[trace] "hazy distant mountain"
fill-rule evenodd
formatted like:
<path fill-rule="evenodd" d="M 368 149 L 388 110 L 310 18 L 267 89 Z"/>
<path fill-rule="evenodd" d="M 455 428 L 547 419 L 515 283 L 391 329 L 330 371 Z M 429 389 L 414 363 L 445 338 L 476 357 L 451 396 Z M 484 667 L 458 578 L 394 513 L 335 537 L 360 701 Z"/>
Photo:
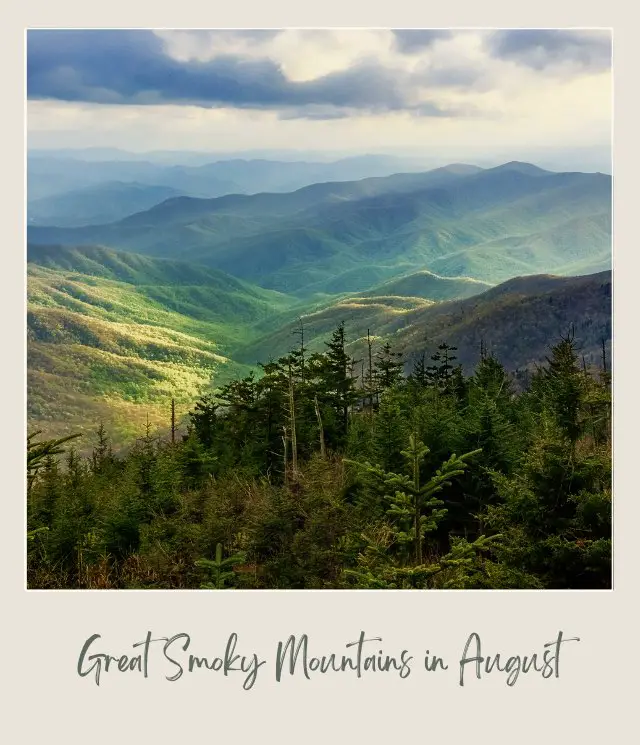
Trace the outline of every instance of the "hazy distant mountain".
<path fill-rule="evenodd" d="M 305 297 L 316 293 L 359 292 L 390 279 L 425 270 L 446 277 L 469 277 L 494 284 L 515 276 L 548 272 L 570 275 L 609 268 L 611 259 L 611 177 L 601 174 L 555 173 L 517 162 L 486 170 L 458 165 L 417 174 L 400 174 L 351 182 L 318 183 L 287 194 L 230 195 L 215 199 L 174 198 L 113 224 L 78 229 L 30 228 L 28 237 L 33 243 L 96 244 L 206 264 L 265 287 Z"/>
<path fill-rule="evenodd" d="M 287 192 L 318 182 L 355 180 L 375 176 L 384 176 L 403 171 L 420 171 L 426 168 L 421 159 L 371 155 L 356 156 L 329 162 L 312 162 L 297 160 L 277 160 L 261 158 L 225 158 L 204 160 L 196 154 L 190 161 L 181 156 L 179 161 L 165 153 L 163 158 L 150 152 L 148 159 L 139 155 L 126 159 L 127 153 L 116 151 L 111 159 L 105 159 L 111 152 L 92 149 L 83 157 L 75 151 L 30 151 L 27 162 L 28 170 L 28 197 L 29 201 L 102 184 L 109 181 L 138 182 L 150 185 L 167 187 L 187 195 L 209 198 L 233 193 L 252 194 L 268 191 Z"/>
<path fill-rule="evenodd" d="M 33 200 L 28 205 L 28 221 L 30 225 L 55 225 L 63 227 L 77 227 L 116 221 L 135 213 L 149 208 L 167 199 L 181 194 L 178 190 L 165 186 L 154 186 L 132 182 L 115 182 L 102 183 L 79 190 Z"/>
<path fill-rule="evenodd" d="M 150 186 L 159 186 L 172 189 L 179 193 L 200 197 L 212 197 L 242 191 L 241 186 L 232 181 L 224 181 L 218 178 L 212 173 L 203 173 L 196 168 L 184 166 L 168 166 L 141 160 L 86 161 L 68 157 L 46 157 L 29 154 L 27 160 L 27 194 L 29 202 L 44 198 L 98 186 L 115 181 L 130 183 L 134 182 Z M 196 171 L 192 176 L 189 171 Z"/>
<path fill-rule="evenodd" d="M 110 147 L 64 148 L 29 148 L 29 158 L 71 158 L 87 162 L 106 161 L 144 161 L 162 165 L 198 166 L 218 161 L 239 160 L 303 161 L 309 163 L 326 163 L 344 160 L 370 158 L 393 158 L 397 161 L 395 170 L 427 170 L 443 166 L 454 160 L 460 160 L 488 168 L 513 160 L 535 163 L 553 171 L 574 171 L 611 173 L 610 147 L 608 141 L 600 147 L 541 147 L 497 148 L 490 151 L 473 147 L 439 148 L 435 150 L 428 147 L 422 149 L 395 147 L 386 148 L 383 153 L 367 154 L 333 150 L 253 148 L 233 151 L 154 150 L 139 152 Z"/>

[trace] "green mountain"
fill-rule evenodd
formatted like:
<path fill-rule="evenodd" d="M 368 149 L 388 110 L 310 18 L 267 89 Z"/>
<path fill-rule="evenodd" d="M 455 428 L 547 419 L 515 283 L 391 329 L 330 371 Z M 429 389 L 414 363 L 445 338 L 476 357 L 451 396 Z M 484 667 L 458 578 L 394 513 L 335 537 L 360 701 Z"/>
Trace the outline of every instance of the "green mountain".
<path fill-rule="evenodd" d="M 292 300 L 278 293 L 252 286 L 216 270 L 95 247 L 76 248 L 28 246 L 28 416 L 30 425 L 53 435 L 82 430 L 103 418 L 121 441 L 140 432 L 147 415 L 152 423 L 167 422 L 170 399 L 176 397 L 179 413 L 185 412 L 202 388 L 237 375 L 240 368 L 230 359 L 229 350 L 252 339 L 253 325 L 289 308 Z"/>
<path fill-rule="evenodd" d="M 376 347 L 388 340 L 404 357 L 408 373 L 413 363 L 423 352 L 429 358 L 443 341 L 458 348 L 457 356 L 465 371 L 470 374 L 478 360 L 481 343 L 511 371 L 530 369 L 536 364 L 544 362 L 549 346 L 573 328 L 580 350 L 588 364 L 599 359 L 602 340 L 611 341 L 611 272 L 607 271 L 587 276 L 569 277 L 542 275 L 515 278 L 469 298 L 444 302 L 435 302 L 416 297 L 357 297 L 345 299 L 302 317 L 307 343 L 311 351 L 320 351 L 331 332 L 340 322 L 344 322 L 351 354 L 357 360 L 365 359 L 367 330 L 371 331 Z M 236 359 L 250 364 L 286 353 L 292 346 L 297 322 L 292 322 L 277 331 L 268 334 L 235 352 Z"/>
<path fill-rule="evenodd" d="M 477 362 L 481 343 L 511 371 L 533 369 L 535 365 L 544 363 L 550 348 L 562 335 L 573 331 L 579 351 L 588 364 L 600 362 L 602 340 L 610 344 L 612 337 L 612 283 L 611 270 L 585 276 L 563 277 L 544 275 L 515 278 L 472 298 L 435 305 L 412 314 L 406 325 L 394 328 L 393 343 L 403 354 L 408 365 L 425 351 L 429 357 L 442 341 L 458 348 L 457 356 L 465 371 L 470 372 Z"/>
<path fill-rule="evenodd" d="M 442 301 L 467 297 L 481 293 L 491 286 L 487 283 L 464 277 L 443 277 L 427 271 L 421 271 L 390 281 L 361 294 L 365 297 L 386 296 L 418 297 L 429 300 Z"/>
<path fill-rule="evenodd" d="M 99 244 L 156 256 L 178 258 L 211 266 L 261 286 L 305 298 L 316 293 L 360 292 L 387 280 L 426 270 L 444 277 L 471 277 L 493 285 L 515 276 L 551 272 L 568 275 L 611 267 L 611 177 L 603 174 L 552 173 L 527 164 L 513 163 L 481 171 L 454 166 L 418 174 L 405 174 L 348 182 L 315 184 L 287 194 L 228 195 L 214 200 L 176 198 L 112 224 L 74 229 L 30 227 L 29 240 L 34 243 Z M 360 277 L 363 272 L 372 282 L 366 285 Z"/>
<path fill-rule="evenodd" d="M 456 298 L 464 298 L 481 293 L 489 288 L 489 284 L 463 277 L 451 278 L 441 277 L 425 271 L 412 274 L 383 284 L 365 292 L 329 300 L 318 298 L 314 307 L 297 306 L 300 315 L 293 320 L 290 311 L 279 316 L 281 326 L 274 331 L 275 320 L 270 318 L 268 324 L 257 323 L 256 330 L 263 332 L 263 336 L 254 340 L 248 345 L 237 348 L 233 356 L 238 360 L 251 364 L 288 352 L 301 318 L 305 326 L 305 343 L 311 351 L 322 351 L 326 340 L 334 329 L 343 321 L 348 325 L 350 339 L 363 339 L 369 330 L 373 336 L 381 338 L 394 331 L 398 324 L 412 312 L 429 307 L 435 303 Z"/>
<path fill-rule="evenodd" d="M 304 325 L 305 345 L 311 353 L 325 350 L 325 342 L 340 323 L 345 322 L 349 340 L 356 343 L 358 353 L 369 329 L 375 338 L 385 338 L 416 311 L 430 307 L 434 302 L 415 297 L 383 296 L 372 297 L 350 296 L 314 311 L 300 314 L 299 319 L 287 319 L 283 326 L 274 331 L 269 331 L 263 336 L 237 348 L 234 353 L 234 358 L 239 362 L 251 365 L 277 358 L 289 352 L 294 346 L 301 319 Z"/>

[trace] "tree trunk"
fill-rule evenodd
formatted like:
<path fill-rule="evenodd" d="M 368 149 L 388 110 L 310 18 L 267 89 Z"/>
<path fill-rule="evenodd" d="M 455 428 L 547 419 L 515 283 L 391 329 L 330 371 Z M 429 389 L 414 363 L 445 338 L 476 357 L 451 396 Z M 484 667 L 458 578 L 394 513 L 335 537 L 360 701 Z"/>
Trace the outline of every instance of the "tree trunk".
<path fill-rule="evenodd" d="M 422 551 L 420 525 L 421 512 L 420 507 L 420 477 L 418 451 L 414 443 L 413 471 L 414 481 L 414 493 L 415 507 L 414 524 L 416 540 L 416 559 L 417 565 L 422 565 Z"/>
<path fill-rule="evenodd" d="M 370 338 L 370 333 L 368 328 L 367 333 L 368 357 L 368 382 L 370 395 L 369 400 L 370 410 L 371 416 L 373 412 L 374 396 L 373 392 L 372 361 L 372 346 Z"/>
<path fill-rule="evenodd" d="M 284 467 L 284 480 L 285 486 L 288 482 L 289 475 L 288 470 L 288 441 L 287 430 L 286 425 L 283 425 L 283 438 L 282 436 L 284 451 L 283 455 Z"/>
<path fill-rule="evenodd" d="M 295 411 L 294 392 L 293 379 L 291 371 L 291 367 L 289 367 L 289 409 L 290 431 L 292 454 L 291 468 L 293 481 L 297 481 L 297 443 L 296 430 Z"/>
<path fill-rule="evenodd" d="M 316 416 L 318 421 L 319 429 L 320 452 L 323 459 L 325 459 L 326 454 L 323 425 L 317 397 L 317 393 L 314 397 L 314 403 Z"/>

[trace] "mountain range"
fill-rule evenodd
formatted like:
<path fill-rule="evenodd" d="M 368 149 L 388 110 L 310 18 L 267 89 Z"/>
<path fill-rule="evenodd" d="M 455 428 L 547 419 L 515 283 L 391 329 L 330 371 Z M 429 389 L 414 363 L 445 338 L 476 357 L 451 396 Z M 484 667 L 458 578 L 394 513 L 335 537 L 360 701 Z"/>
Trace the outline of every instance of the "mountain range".
<path fill-rule="evenodd" d="M 28 205 L 28 221 L 30 225 L 48 225 L 53 224 L 64 227 L 78 227 L 115 221 L 151 207 L 172 197 L 181 196 L 182 192 L 174 188 L 162 185 L 156 186 L 132 182 L 111 181 L 72 191 L 31 200 Z"/>
<path fill-rule="evenodd" d="M 509 372 L 531 370 L 545 361 L 551 345 L 568 333 L 574 334 L 579 349 L 587 364 L 596 364 L 600 358 L 602 343 L 609 344 L 611 339 L 611 308 L 612 286 L 611 271 L 576 277 L 562 277 L 550 275 L 536 275 L 515 278 L 487 290 L 479 284 L 471 297 L 468 288 L 463 289 L 457 300 L 439 301 L 416 297 L 365 294 L 346 298 L 302 316 L 305 329 L 305 343 L 311 352 L 324 350 L 324 343 L 339 323 L 344 322 L 350 356 L 361 361 L 366 358 L 366 339 L 369 331 L 376 351 L 385 342 L 390 342 L 394 350 L 402 353 L 408 375 L 414 361 L 425 353 L 428 359 L 443 341 L 457 348 L 456 356 L 466 374 L 470 374 L 478 361 L 481 346 L 500 360 Z M 291 347 L 294 334 L 300 324 L 299 318 L 233 351 L 235 360 L 250 364 L 284 355 Z"/>
<path fill-rule="evenodd" d="M 403 171 L 421 171 L 426 169 L 422 159 L 381 155 L 355 156 L 327 162 L 316 162 L 243 157 L 209 160 L 205 156 L 193 157 L 191 163 L 175 162 L 171 159 L 150 156 L 148 160 L 130 154 L 107 151 L 103 157 L 79 154 L 74 156 L 73 151 L 50 152 L 30 151 L 27 161 L 30 202 L 44 198 L 76 193 L 89 187 L 96 188 L 112 182 L 128 183 L 135 182 L 147 186 L 162 186 L 190 196 L 213 197 L 230 193 L 253 194 L 266 191 L 287 192 L 321 181 L 348 181 L 374 176 L 384 176 Z"/>
<path fill-rule="evenodd" d="M 351 355 L 362 359 L 368 331 L 377 347 L 386 340 L 405 357 L 407 373 L 420 354 L 432 354 L 441 340 L 458 347 L 458 359 L 468 373 L 477 362 L 481 342 L 512 371 L 529 370 L 543 361 L 551 343 L 572 327 L 586 363 L 594 362 L 611 336 L 611 177 L 604 174 L 554 173 L 526 163 L 512 162 L 490 170 L 459 163 L 430 171 L 315 183 L 286 193 L 228 194 L 213 198 L 184 197 L 177 186 L 125 182 L 87 186 L 72 195 L 62 193 L 30 200 L 28 235 L 28 412 L 30 424 L 55 435 L 84 430 L 104 419 L 119 444 L 140 433 L 146 420 L 166 424 L 171 397 L 176 399 L 179 414 L 185 414 L 199 394 L 290 350 L 301 319 L 310 351 L 320 350 L 335 327 L 344 321 Z M 89 215 L 114 215 L 140 207 L 132 214 L 95 225 Z M 58 224 L 37 225 L 50 214 Z"/>
<path fill-rule="evenodd" d="M 156 256 L 200 263 L 272 289 L 306 298 L 320 294 L 363 291 L 378 283 L 425 269 L 444 277 L 466 276 L 494 284 L 515 276 L 545 272 L 566 275 L 586 274 L 610 268 L 611 177 L 604 174 L 552 173 L 528 164 L 512 163 L 484 171 L 470 166 L 451 166 L 419 174 L 400 174 L 351 182 L 318 183 L 286 194 L 228 195 L 214 199 L 174 198 L 117 222 L 80 228 L 29 227 L 29 243 L 74 245 L 95 244 Z"/>

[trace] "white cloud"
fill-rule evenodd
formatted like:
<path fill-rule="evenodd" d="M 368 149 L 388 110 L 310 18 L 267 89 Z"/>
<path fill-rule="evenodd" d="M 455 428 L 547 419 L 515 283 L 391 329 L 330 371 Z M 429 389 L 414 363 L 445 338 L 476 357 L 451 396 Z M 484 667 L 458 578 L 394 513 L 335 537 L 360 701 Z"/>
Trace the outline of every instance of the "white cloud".
<path fill-rule="evenodd" d="M 540 61 L 543 50 L 531 42 L 524 51 L 502 44 L 503 55 L 491 50 L 488 31 L 460 31 L 418 50 L 402 53 L 390 30 L 290 30 L 267 34 L 210 31 L 158 31 L 169 54 L 178 60 L 211 60 L 222 54 L 274 62 L 290 82 L 303 83 L 351 68 L 367 60 L 375 62 L 391 90 L 396 78 L 398 90 L 410 105 L 423 103 L 464 112 L 463 116 L 449 117 L 420 116 L 407 110 L 374 114 L 345 107 L 342 118 L 319 120 L 314 117 L 325 109 L 308 104 L 304 118 L 282 118 L 277 107 L 267 110 L 224 108 L 209 109 L 190 105 L 111 105 L 53 101 L 28 101 L 29 146 L 114 146 L 139 150 L 158 148 L 229 150 L 277 148 L 344 150 L 436 149 L 450 148 L 481 153 L 496 147 L 592 146 L 606 149 L 611 127 L 611 71 L 583 64 L 585 57 L 580 46 L 570 47 L 567 64 L 562 64 L 562 50 L 554 40 L 552 63 L 547 70 Z M 286 116 L 299 116 L 294 108 Z"/>

